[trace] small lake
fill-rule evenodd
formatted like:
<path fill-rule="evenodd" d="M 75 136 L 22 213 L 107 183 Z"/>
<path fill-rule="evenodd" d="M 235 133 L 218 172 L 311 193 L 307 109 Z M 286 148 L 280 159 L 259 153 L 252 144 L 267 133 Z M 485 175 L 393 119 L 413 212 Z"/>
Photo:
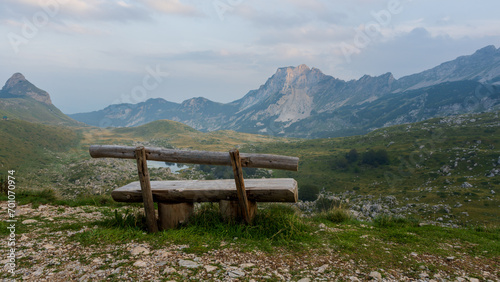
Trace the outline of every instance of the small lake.
<path fill-rule="evenodd" d="M 168 164 L 164 162 L 158 161 L 149 161 L 148 159 L 147 163 L 148 167 L 155 168 L 170 168 L 171 172 L 174 173 L 178 173 L 180 170 L 188 168 L 188 166 L 181 164 Z"/>

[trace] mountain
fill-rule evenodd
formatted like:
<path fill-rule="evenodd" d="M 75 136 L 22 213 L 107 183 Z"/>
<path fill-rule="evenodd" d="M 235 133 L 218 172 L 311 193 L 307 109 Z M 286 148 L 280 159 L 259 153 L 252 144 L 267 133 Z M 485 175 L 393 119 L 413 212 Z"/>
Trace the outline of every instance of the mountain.
<path fill-rule="evenodd" d="M 113 105 L 96 112 L 71 115 L 74 119 L 96 126 L 134 126 L 160 119 L 169 119 L 184 123 L 198 130 L 207 131 L 229 129 L 243 132 L 306 138 L 329 137 L 363 134 L 377 128 L 403 123 L 416 122 L 435 117 L 498 109 L 500 104 L 500 50 L 492 46 L 487 46 L 468 56 L 462 56 L 426 71 L 396 79 L 389 73 L 374 77 L 366 75 L 357 80 L 344 81 L 325 74 L 318 69 L 304 65 L 280 68 L 258 89 L 250 91 L 242 98 L 227 104 L 218 103 L 202 98 L 193 98 L 178 104 L 159 99 L 151 99 L 142 103 Z"/>
<path fill-rule="evenodd" d="M 49 94 L 45 91 L 40 89 L 31 83 L 20 73 L 15 73 L 5 84 L 0 91 L 0 115 L 5 116 L 10 119 L 16 119 L 25 120 L 31 122 L 60 125 L 75 125 L 79 123 L 62 113 L 57 107 L 53 105 Z"/>

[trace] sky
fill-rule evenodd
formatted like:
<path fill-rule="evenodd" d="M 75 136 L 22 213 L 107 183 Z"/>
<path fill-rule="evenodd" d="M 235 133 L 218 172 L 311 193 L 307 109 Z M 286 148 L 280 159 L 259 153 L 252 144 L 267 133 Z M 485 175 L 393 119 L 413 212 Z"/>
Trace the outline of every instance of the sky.
<path fill-rule="evenodd" d="M 176 103 L 195 97 L 204 97 L 217 102 L 226 103 L 239 99 L 251 90 L 258 88 L 281 67 L 306 65 L 320 69 L 323 73 L 345 80 L 358 79 L 366 74 L 376 76 L 391 72 L 397 78 L 426 70 L 462 55 L 468 55 L 489 44 L 500 48 L 500 1 L 494 0 L 471 1 L 455 0 L 356 0 L 347 1 L 304 0 L 11 0 L 0 0 L 0 84 L 18 71 L 30 81 L 50 94 L 54 104 L 66 114 L 100 110 L 111 104 L 124 103 L 137 103 L 152 98 L 162 98 Z"/>

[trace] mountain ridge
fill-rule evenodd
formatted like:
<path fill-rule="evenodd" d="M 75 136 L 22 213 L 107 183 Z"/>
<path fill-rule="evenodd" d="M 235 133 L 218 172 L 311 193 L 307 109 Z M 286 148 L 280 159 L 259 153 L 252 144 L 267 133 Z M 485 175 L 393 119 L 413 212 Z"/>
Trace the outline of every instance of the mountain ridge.
<path fill-rule="evenodd" d="M 0 115 L 10 118 L 25 120 L 31 122 L 59 125 L 83 125 L 83 124 L 69 117 L 60 111 L 52 102 L 49 93 L 37 87 L 30 82 L 20 73 L 14 73 L 6 82 L 0 91 Z"/>
<path fill-rule="evenodd" d="M 311 68 L 304 64 L 294 67 L 281 67 L 263 84 L 258 88 L 250 91 L 241 98 L 227 104 L 217 103 L 201 97 L 186 100 L 181 103 L 171 103 L 169 107 L 148 116 L 141 116 L 138 108 L 150 108 L 151 100 L 137 104 L 138 106 L 117 105 L 124 113 L 128 107 L 130 113 L 112 119 L 111 126 L 136 126 L 159 118 L 179 121 L 201 131 L 223 130 L 225 129 L 253 133 L 283 136 L 312 138 L 341 136 L 345 134 L 362 134 L 379 127 L 402 122 L 417 122 L 423 119 L 446 115 L 488 110 L 497 106 L 500 101 L 498 97 L 500 76 L 500 50 L 491 45 L 480 49 L 470 55 L 462 56 L 425 71 L 396 79 L 390 72 L 377 76 L 365 75 L 356 80 L 345 81 L 325 74 L 315 67 Z M 442 102 L 426 98 L 429 93 L 435 93 L 434 89 L 440 89 L 439 96 L 450 104 L 435 107 Z M 80 121 L 97 125 L 89 114 L 83 113 L 71 116 Z M 479 106 L 473 107 L 461 105 L 465 101 L 475 99 Z M 114 117 L 105 110 L 99 114 L 104 117 Z M 369 111 L 378 113 L 379 117 L 373 118 Z M 460 97 L 461 101 L 447 97 Z M 453 83 L 460 81 L 469 81 L 469 83 Z M 479 95 L 486 88 L 488 93 Z M 460 85 L 468 85 L 463 89 L 459 89 Z M 427 101 L 434 101 L 430 105 Z"/>
<path fill-rule="evenodd" d="M 161 98 L 155 98 L 135 104 L 116 104 L 97 111 L 65 115 L 52 104 L 49 94 L 33 85 L 19 73 L 14 74 L 0 91 L 1 104 L 0 111 L 10 114 L 4 104 L 15 101 L 25 103 L 30 100 L 31 105 L 17 105 L 18 111 L 23 112 L 22 108 L 39 107 L 35 112 L 44 113 L 43 117 L 33 117 L 31 112 L 25 110 L 22 114 L 28 116 L 27 120 L 47 122 L 49 114 L 56 115 L 50 122 L 71 123 L 71 118 L 92 126 L 105 127 L 129 127 L 142 125 L 157 120 L 166 119 L 180 122 L 201 131 L 230 130 L 249 133 L 264 134 L 276 136 L 310 138 L 341 136 L 366 133 L 374 129 L 404 122 L 415 122 L 434 117 L 498 109 L 500 104 L 500 50 L 491 45 L 480 49 L 470 55 L 462 56 L 425 71 L 396 79 L 390 72 L 377 76 L 365 75 L 356 80 L 345 81 L 326 74 L 316 68 L 305 65 L 281 67 L 257 89 L 251 90 L 241 98 L 229 103 L 215 102 L 203 97 L 195 97 L 179 103 L 170 102 Z"/>

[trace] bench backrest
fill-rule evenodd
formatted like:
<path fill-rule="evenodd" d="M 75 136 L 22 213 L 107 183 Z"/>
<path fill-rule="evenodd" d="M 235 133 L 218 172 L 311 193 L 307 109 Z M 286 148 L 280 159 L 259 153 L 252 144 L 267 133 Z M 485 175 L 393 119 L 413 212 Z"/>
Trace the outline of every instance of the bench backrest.
<path fill-rule="evenodd" d="M 220 152 L 188 150 L 181 150 L 145 147 L 147 160 L 161 161 L 175 163 L 203 164 L 210 165 L 221 165 L 232 166 L 230 155 L 226 152 Z M 277 169 L 297 171 L 299 158 L 295 157 L 266 154 L 256 154 L 240 153 L 241 163 L 242 167 Z M 127 146 L 105 145 L 92 145 L 89 149 L 90 155 L 94 158 L 114 158 L 135 159 L 135 153 L 136 147 Z"/>

